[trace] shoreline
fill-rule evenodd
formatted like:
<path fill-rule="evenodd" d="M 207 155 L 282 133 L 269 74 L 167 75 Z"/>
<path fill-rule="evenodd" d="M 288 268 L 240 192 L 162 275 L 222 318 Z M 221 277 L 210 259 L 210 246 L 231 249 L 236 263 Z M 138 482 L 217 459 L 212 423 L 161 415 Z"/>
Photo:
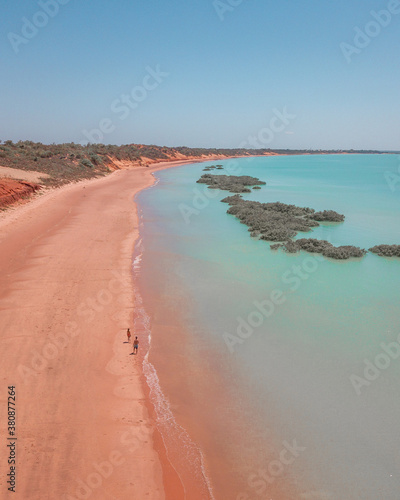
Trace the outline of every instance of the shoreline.
<path fill-rule="evenodd" d="M 18 455 L 17 498 L 43 499 L 50 489 L 57 498 L 76 498 L 78 493 L 99 488 L 117 495 L 122 500 L 137 495 L 157 499 L 184 498 L 183 491 L 170 468 L 148 404 L 142 368 L 132 363 L 125 335 L 135 309 L 132 284 L 132 254 L 139 237 L 137 207 L 132 198 L 136 193 L 154 184 L 153 172 L 174 166 L 164 164 L 118 171 L 106 177 L 72 184 L 50 191 L 30 202 L 7 210 L 1 219 L 0 274 L 2 285 L 0 319 L 3 327 L 0 339 L 6 361 L 0 369 L 3 379 L 16 386 L 18 391 L 20 428 Z M 114 469 L 111 477 L 101 476 L 100 464 Z M 52 419 L 45 418 L 46 427 L 42 429 L 43 415 L 50 415 Z M 137 484 L 133 477 L 141 477 Z"/>
<path fill-rule="evenodd" d="M 249 158 L 247 159 L 281 156 L 322 156 L 372 154 L 397 155 L 397 153 L 386 152 L 374 153 L 325 152 L 315 153 L 310 153 L 306 152 L 299 154 L 291 155 L 288 153 L 280 153 L 272 152 L 261 155 L 229 156 L 223 155 L 214 155 L 181 159 L 154 160 L 147 158 L 145 162 L 141 164 L 127 160 L 120 160 L 112 159 L 113 168 L 108 174 L 87 179 L 82 179 L 72 180 L 66 184 L 58 187 L 44 187 L 36 193 L 27 198 L 22 197 L 14 202 L 1 207 L 3 212 L 7 213 L 11 210 L 16 209 L 23 205 L 29 204 L 38 198 L 49 195 L 49 193 L 55 192 L 77 184 L 85 185 L 86 183 L 106 177 L 117 171 L 124 170 L 150 169 L 150 171 L 189 164 L 201 163 L 211 161 Z M 3 179 L 11 179 L 18 182 L 25 181 L 31 181 L 40 182 L 40 177 L 49 178 L 49 175 L 41 172 L 28 170 L 21 170 L 17 168 L 5 167 L 0 166 L 0 184 Z M 0 222 L 4 218 L 0 210 Z"/>

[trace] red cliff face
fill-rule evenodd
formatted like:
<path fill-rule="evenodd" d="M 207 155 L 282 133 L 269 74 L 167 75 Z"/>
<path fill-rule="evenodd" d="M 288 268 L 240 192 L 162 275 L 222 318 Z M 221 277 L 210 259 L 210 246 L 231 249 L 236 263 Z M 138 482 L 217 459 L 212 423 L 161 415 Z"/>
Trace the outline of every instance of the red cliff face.
<path fill-rule="evenodd" d="M 39 185 L 29 182 L 13 180 L 8 178 L 0 179 L 0 208 L 8 206 L 12 204 L 21 199 L 25 199 L 41 188 Z"/>

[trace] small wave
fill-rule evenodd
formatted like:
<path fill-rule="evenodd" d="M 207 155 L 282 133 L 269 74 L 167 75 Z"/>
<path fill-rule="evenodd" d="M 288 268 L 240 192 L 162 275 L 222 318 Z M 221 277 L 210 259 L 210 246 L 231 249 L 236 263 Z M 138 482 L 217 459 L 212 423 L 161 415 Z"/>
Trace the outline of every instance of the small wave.
<path fill-rule="evenodd" d="M 142 253 L 140 253 L 140 254 L 136 256 L 133 262 L 133 270 L 136 275 L 136 273 L 135 272 L 140 270 L 140 267 L 142 259 Z M 140 244 L 141 243 L 141 239 L 138 243 Z"/>
<path fill-rule="evenodd" d="M 163 393 L 161 389 L 157 373 L 154 367 L 148 360 L 148 352 L 143 362 L 143 369 L 147 383 L 150 389 L 150 397 L 155 409 L 158 429 L 159 429 L 166 449 L 169 460 L 176 471 L 182 483 L 185 490 L 185 497 L 187 493 L 185 485 L 189 482 L 196 484 L 195 490 L 204 498 L 208 497 L 212 500 L 216 500 L 212 491 L 212 487 L 206 471 L 204 457 L 202 452 L 199 448 L 191 439 L 186 430 L 177 423 L 171 411 L 169 402 Z"/>

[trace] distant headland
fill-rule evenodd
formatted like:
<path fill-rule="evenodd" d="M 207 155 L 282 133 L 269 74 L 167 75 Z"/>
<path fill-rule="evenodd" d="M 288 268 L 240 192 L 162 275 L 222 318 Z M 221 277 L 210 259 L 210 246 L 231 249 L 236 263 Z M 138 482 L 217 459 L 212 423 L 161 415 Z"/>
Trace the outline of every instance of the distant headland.
<path fill-rule="evenodd" d="M 104 176 L 116 170 L 128 168 L 153 166 L 157 164 L 185 163 L 232 158 L 263 156 L 293 155 L 344 154 L 383 154 L 387 152 L 371 150 L 312 150 L 221 148 L 204 148 L 172 147 L 136 144 L 118 145 L 65 143 L 61 144 L 45 144 L 28 140 L 15 142 L 8 140 L 0 142 L 0 209 L 22 198 L 28 197 L 42 187 L 56 187 L 76 181 Z"/>

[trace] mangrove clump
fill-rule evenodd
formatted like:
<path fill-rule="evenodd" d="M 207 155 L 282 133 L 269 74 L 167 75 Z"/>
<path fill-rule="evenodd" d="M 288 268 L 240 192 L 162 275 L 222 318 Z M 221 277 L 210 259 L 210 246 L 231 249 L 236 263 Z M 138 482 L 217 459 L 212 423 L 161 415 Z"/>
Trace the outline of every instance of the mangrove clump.
<path fill-rule="evenodd" d="M 386 257 L 400 257 L 400 245 L 394 245 L 396 244 L 391 245 L 383 244 L 381 245 L 377 245 L 369 249 L 369 251 L 379 256 Z"/>
<path fill-rule="evenodd" d="M 260 239 L 268 241 L 285 241 L 294 237 L 299 232 L 309 232 L 311 228 L 319 225 L 317 221 L 312 220 L 310 216 L 314 213 L 313 209 L 305 207 L 304 208 L 293 205 L 288 205 L 280 202 L 272 203 L 262 203 L 254 201 L 244 200 L 239 196 L 226 198 L 222 200 L 230 205 L 227 213 L 235 216 L 244 224 L 248 226 L 250 232 L 259 234 Z"/>
<path fill-rule="evenodd" d="M 196 183 L 203 183 L 208 185 L 209 189 L 219 189 L 228 191 L 232 193 L 248 193 L 252 191 L 247 186 L 263 185 L 267 184 L 263 181 L 261 181 L 257 178 L 249 176 L 236 176 L 222 175 L 204 174 Z"/>
<path fill-rule="evenodd" d="M 318 253 L 330 258 L 343 260 L 352 257 L 361 257 L 365 255 L 366 250 L 353 246 L 342 246 L 336 247 L 327 241 L 314 239 L 304 239 L 292 240 L 300 232 L 308 232 L 314 227 L 318 227 L 320 218 L 325 222 L 341 222 L 345 219 L 343 215 L 331 210 L 320 212 L 308 207 L 299 207 L 279 202 L 271 203 L 262 203 L 243 199 L 240 195 L 236 194 L 225 198 L 221 201 L 230 205 L 227 213 L 235 216 L 244 224 L 248 226 L 252 237 L 257 237 L 262 240 L 276 242 L 281 242 L 271 245 L 271 249 L 276 250 L 280 248 L 289 253 L 296 253 L 301 250 L 313 253 Z"/>
<path fill-rule="evenodd" d="M 352 245 L 333 246 L 329 241 L 309 238 L 294 239 L 299 232 L 307 232 L 325 222 L 340 223 L 345 220 L 345 216 L 333 210 L 326 210 L 317 212 L 313 209 L 308 207 L 298 207 L 294 205 L 279 202 L 265 203 L 243 199 L 239 193 L 246 193 L 251 192 L 248 186 L 258 189 L 266 183 L 256 178 L 248 176 L 234 176 L 205 174 L 196 182 L 207 184 L 210 189 L 222 189 L 236 194 L 225 197 L 221 201 L 229 205 L 227 213 L 233 215 L 248 227 L 251 237 L 275 243 L 270 246 L 271 250 L 281 249 L 288 253 L 295 253 L 302 251 L 321 254 L 325 257 L 340 260 L 363 257 L 367 252 L 366 250 Z M 386 257 L 400 257 L 400 245 L 378 245 L 369 249 L 370 252 Z"/>
<path fill-rule="evenodd" d="M 321 222 L 343 222 L 345 218 L 345 216 L 338 213 L 332 210 L 325 210 L 320 212 L 316 212 L 312 215 L 312 219 Z"/>
<path fill-rule="evenodd" d="M 345 260 L 352 257 L 357 258 L 361 258 L 366 254 L 366 250 L 354 246 L 348 245 L 340 246 L 336 247 L 327 241 L 326 240 L 308 239 L 302 238 L 304 239 L 291 240 L 286 241 L 288 242 L 271 245 L 271 250 L 277 250 L 280 248 L 289 253 L 296 253 L 302 250 L 311 253 L 316 253 L 321 254 L 325 257 L 341 260 Z"/>

